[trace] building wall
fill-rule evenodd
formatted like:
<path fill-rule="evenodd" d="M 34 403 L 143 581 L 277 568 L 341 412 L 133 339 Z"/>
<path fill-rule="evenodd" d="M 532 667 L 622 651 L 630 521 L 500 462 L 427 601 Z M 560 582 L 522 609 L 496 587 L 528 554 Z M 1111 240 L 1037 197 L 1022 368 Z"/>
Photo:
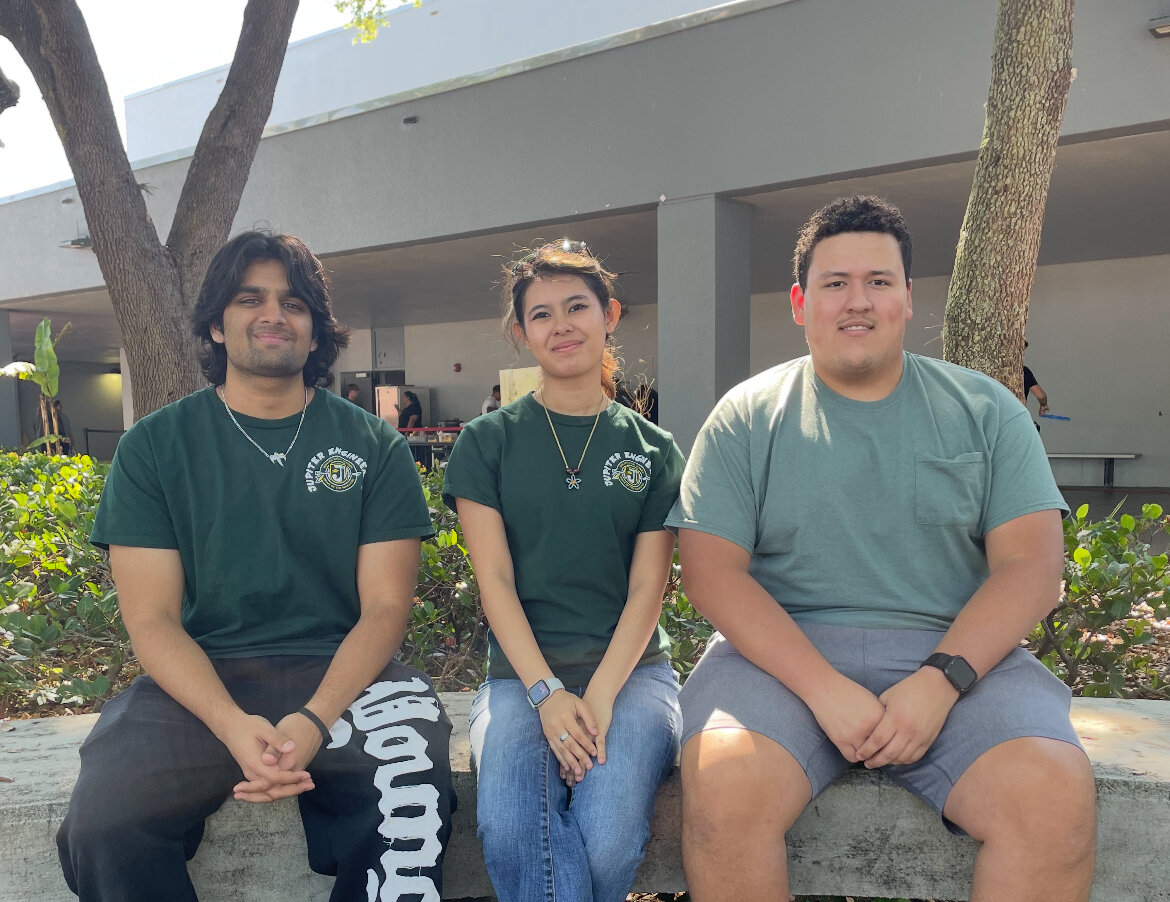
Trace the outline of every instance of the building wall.
<path fill-rule="evenodd" d="M 663 198 L 739 192 L 863 171 L 971 156 L 982 133 L 995 9 L 993 3 L 939 3 L 934 0 L 802 0 L 774 5 L 731 4 L 754 11 L 599 52 L 267 138 L 261 143 L 233 230 L 263 221 L 301 237 L 321 255 L 403 244 L 656 205 Z M 1151 39 L 1143 24 L 1159 13 L 1163 0 L 1129 0 L 1123 14 L 1108 0 L 1078 3 L 1075 54 L 1078 68 L 1062 132 L 1067 137 L 1139 131 L 1170 120 L 1170 91 L 1164 91 L 1166 42 Z M 0 204 L 0 301 L 101 286 L 93 255 L 45 248 L 45 235 L 71 237 L 76 217 L 61 191 Z M 189 159 L 139 169 L 137 177 L 155 188 L 146 201 L 159 230 L 168 229 Z"/>
<path fill-rule="evenodd" d="M 551 15 L 547 0 L 426 0 L 422 9 L 392 4 L 386 8 L 393 14 L 372 43 L 353 44 L 354 31 L 338 29 L 290 44 L 267 124 L 279 125 L 484 71 L 715 5 L 711 0 L 592 0 L 587 4 L 559 4 Z M 195 146 L 205 117 L 217 100 L 228 70 L 226 65 L 129 96 L 125 102 L 129 158 L 138 160 Z"/>
<path fill-rule="evenodd" d="M 408 384 L 431 388 L 431 426 L 439 420 L 460 419 L 466 422 L 479 414 L 483 402 L 491 392 L 492 386 L 500 381 L 499 370 L 510 367 L 531 365 L 531 358 L 526 352 L 518 356 L 503 339 L 497 319 L 405 327 L 406 379 Z M 461 363 L 461 372 L 454 372 L 454 363 Z"/>

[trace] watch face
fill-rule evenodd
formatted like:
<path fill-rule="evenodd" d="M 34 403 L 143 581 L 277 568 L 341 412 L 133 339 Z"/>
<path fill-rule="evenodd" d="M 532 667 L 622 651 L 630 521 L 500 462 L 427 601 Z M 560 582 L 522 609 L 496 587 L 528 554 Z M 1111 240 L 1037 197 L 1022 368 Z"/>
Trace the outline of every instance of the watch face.
<path fill-rule="evenodd" d="M 949 661 L 944 670 L 947 677 L 960 692 L 965 692 L 973 686 L 977 679 L 977 674 L 968 662 L 961 657 L 955 656 Z"/>
<path fill-rule="evenodd" d="M 534 707 L 538 706 L 550 696 L 551 692 L 547 684 L 544 680 L 540 680 L 528 689 L 528 695 L 530 702 Z"/>

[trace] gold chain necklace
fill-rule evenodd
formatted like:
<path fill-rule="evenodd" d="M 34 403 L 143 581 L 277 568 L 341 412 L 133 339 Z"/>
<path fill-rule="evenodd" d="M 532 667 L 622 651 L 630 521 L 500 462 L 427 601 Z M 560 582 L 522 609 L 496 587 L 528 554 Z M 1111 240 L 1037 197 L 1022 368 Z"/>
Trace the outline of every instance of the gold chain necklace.
<path fill-rule="evenodd" d="M 229 417 L 240 433 L 272 463 L 281 467 L 285 466 L 287 454 L 290 453 L 298 438 L 303 425 L 309 399 L 309 391 L 306 385 L 304 402 L 298 427 L 291 442 L 284 452 L 269 453 L 252 438 L 243 428 L 236 419 L 226 399 L 226 386 L 219 386 L 218 392 Z"/>
<path fill-rule="evenodd" d="M 582 464 L 590 443 L 598 424 L 601 414 L 608 406 L 608 399 L 597 412 L 594 422 L 577 465 L 575 468 L 570 467 L 550 416 L 548 408 L 544 403 L 543 389 L 541 392 L 541 403 L 562 460 L 567 477 L 565 481 L 569 490 L 580 490 L 581 482 L 579 475 Z"/>

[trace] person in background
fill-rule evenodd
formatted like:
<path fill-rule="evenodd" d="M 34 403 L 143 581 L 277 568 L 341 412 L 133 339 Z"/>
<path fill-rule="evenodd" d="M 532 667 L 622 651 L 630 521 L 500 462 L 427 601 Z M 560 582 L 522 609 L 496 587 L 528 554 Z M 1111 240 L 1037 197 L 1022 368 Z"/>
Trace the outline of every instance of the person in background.
<path fill-rule="evenodd" d="M 1039 415 L 1043 416 L 1049 412 L 1048 396 L 1033 374 L 1029 367 L 1025 365 L 1023 369 L 1023 387 L 1025 403 L 1029 397 L 1033 397 L 1037 400 L 1039 407 Z M 1025 339 L 1025 350 L 1029 343 Z"/>
<path fill-rule="evenodd" d="M 498 384 L 493 386 L 491 394 L 483 403 L 481 409 L 481 415 L 485 415 L 499 408 L 501 403 L 501 394 L 500 385 Z"/>
<path fill-rule="evenodd" d="M 679 720 L 676 677 L 669 663 L 670 641 L 658 623 L 675 542 L 662 524 L 677 494 L 684 458 L 670 435 L 614 401 L 616 364 L 609 338 L 621 314 L 612 276 L 581 242 L 564 241 L 537 247 L 506 269 L 506 333 L 531 351 L 542 372 L 540 389 L 463 428 L 446 469 L 443 500 L 458 511 L 490 628 L 488 674 L 473 703 L 469 733 L 478 776 L 478 818 L 487 869 L 500 902 L 618 902 L 625 899 L 642 856 L 658 786 L 675 761 Z"/>
<path fill-rule="evenodd" d="M 398 426 L 399 430 L 417 428 L 422 427 L 422 410 L 420 401 L 416 393 L 408 390 L 402 393 L 408 402 L 399 413 Z"/>
<path fill-rule="evenodd" d="M 358 384 L 350 383 L 346 386 L 345 393 L 345 399 L 352 403 L 360 406 L 359 395 L 360 397 L 360 390 Z"/>

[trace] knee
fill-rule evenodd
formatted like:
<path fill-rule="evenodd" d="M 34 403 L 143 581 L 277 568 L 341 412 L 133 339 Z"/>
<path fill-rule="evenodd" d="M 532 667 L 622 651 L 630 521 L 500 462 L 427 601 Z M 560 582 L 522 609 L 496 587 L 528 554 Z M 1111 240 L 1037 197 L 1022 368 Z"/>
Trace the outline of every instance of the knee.
<path fill-rule="evenodd" d="M 615 818 L 607 828 L 602 830 L 583 831 L 582 836 L 589 868 L 594 877 L 595 884 L 599 883 L 598 875 L 607 875 L 612 873 L 629 874 L 631 880 L 643 857 L 645 847 L 650 835 L 649 822 L 642 818 L 631 819 Z"/>
<path fill-rule="evenodd" d="M 787 752 L 772 741 L 743 730 L 721 730 L 700 733 L 687 742 L 682 754 L 683 834 L 685 843 L 711 849 L 729 843 L 741 846 L 747 841 L 770 846 L 783 841 L 784 835 L 811 798 L 811 789 L 803 772 Z"/>
<path fill-rule="evenodd" d="M 1004 756 L 992 778 L 998 785 L 986 793 L 990 804 L 980 839 L 1010 843 L 1017 848 L 1032 848 L 1037 857 L 1071 865 L 1091 858 L 1095 845 L 1095 781 L 1088 759 L 1081 750 L 1071 744 L 1055 740 L 1023 739 L 1004 744 L 1015 747 Z"/>

